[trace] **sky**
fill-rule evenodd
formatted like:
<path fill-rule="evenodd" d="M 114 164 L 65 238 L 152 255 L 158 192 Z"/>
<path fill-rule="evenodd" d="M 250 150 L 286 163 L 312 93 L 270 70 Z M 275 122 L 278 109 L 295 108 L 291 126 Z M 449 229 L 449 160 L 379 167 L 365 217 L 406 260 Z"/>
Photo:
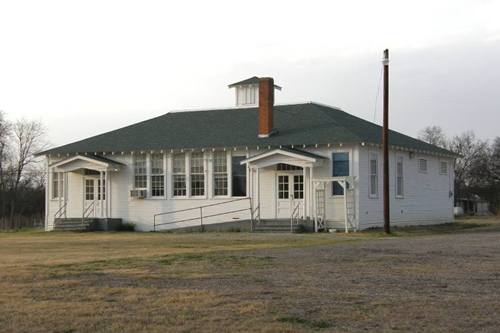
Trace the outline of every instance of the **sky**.
<path fill-rule="evenodd" d="M 292 1 L 192 1 L 107 1 L 50 1 L 0 0 L 0 107 L 10 119 L 28 118 L 43 121 L 51 145 L 60 145 L 121 127 L 175 110 L 227 107 L 234 105 L 234 93 L 226 85 L 253 76 L 272 76 L 284 90 L 276 93 L 276 104 L 313 101 L 336 106 L 359 117 L 380 123 L 382 110 L 381 71 L 382 50 L 390 49 L 390 127 L 414 137 L 427 125 L 440 125 L 449 136 L 471 129 L 483 140 L 500 136 L 500 1 L 475 0 L 431 1 Z"/>

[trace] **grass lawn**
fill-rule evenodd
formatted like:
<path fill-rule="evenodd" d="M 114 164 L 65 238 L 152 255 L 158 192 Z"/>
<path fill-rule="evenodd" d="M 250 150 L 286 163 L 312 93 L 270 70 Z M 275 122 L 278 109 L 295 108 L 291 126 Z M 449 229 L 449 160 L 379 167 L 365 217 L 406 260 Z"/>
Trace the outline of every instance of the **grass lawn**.
<path fill-rule="evenodd" d="M 430 288 L 428 282 L 414 290 L 418 294 L 428 289 L 434 293 L 433 283 L 450 283 L 448 274 L 456 279 L 455 268 L 442 262 L 444 248 L 431 248 L 419 257 L 420 246 L 441 246 L 449 242 L 453 245 L 461 237 L 470 242 L 477 238 L 475 246 L 490 246 L 492 253 L 500 253 L 487 242 L 500 234 L 499 222 L 494 219 L 467 219 L 451 225 L 396 229 L 393 236 L 385 236 L 378 230 L 346 234 L 272 234 L 222 233 L 188 234 L 158 233 L 47 233 L 38 231 L 0 232 L 0 332 L 74 332 L 117 331 L 121 332 L 230 331 L 356 331 L 364 329 L 390 331 L 409 328 L 415 318 L 395 324 L 390 314 L 401 300 L 412 301 L 411 294 L 405 294 L 419 283 L 408 279 L 416 275 L 431 279 Z M 375 289 L 393 281 L 408 283 L 406 291 L 398 286 L 393 298 L 373 293 Z M 479 265 L 488 275 L 491 267 L 481 266 L 481 258 L 466 252 L 454 259 L 465 265 Z M 418 308 L 429 299 L 416 297 L 414 306 Z M 441 282 L 434 282 L 435 274 L 443 274 Z M 489 304 L 491 310 L 498 309 L 498 301 Z M 411 309 L 411 305 L 399 311 L 400 315 Z M 439 264 L 437 272 L 431 268 Z"/>

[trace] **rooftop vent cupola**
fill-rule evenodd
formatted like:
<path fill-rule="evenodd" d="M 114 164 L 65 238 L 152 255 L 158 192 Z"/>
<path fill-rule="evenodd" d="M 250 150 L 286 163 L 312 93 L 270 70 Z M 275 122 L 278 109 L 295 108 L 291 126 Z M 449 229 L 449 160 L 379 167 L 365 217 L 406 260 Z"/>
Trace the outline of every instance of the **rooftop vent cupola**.
<path fill-rule="evenodd" d="M 235 88 L 235 105 L 238 107 L 251 106 L 255 106 L 259 105 L 259 77 L 253 76 L 253 77 L 231 84 L 227 87 L 231 88 Z M 274 85 L 275 89 L 281 90 L 281 87 Z"/>

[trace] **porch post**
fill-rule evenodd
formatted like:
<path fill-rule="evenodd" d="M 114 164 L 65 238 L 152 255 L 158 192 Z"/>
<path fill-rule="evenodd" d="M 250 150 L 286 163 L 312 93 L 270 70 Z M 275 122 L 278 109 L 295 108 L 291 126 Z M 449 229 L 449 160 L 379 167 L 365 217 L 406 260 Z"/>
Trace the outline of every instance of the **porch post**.
<path fill-rule="evenodd" d="M 61 181 L 62 183 L 62 174 L 63 173 L 59 172 L 57 174 L 58 181 L 57 184 L 58 190 L 57 188 L 58 193 L 58 197 L 59 209 L 61 209 L 62 205 L 62 195 L 63 187 Z"/>
<path fill-rule="evenodd" d="M 49 165 L 50 164 L 48 155 L 47 157 L 46 155 L 46 170 L 47 174 L 46 176 L 45 197 L 45 231 L 49 231 L 49 209 L 50 193 L 49 186 L 53 185 L 51 180 L 52 176 L 51 171 Z"/>
<path fill-rule="evenodd" d="M 303 212 L 303 218 L 305 219 L 308 215 L 308 205 L 309 201 L 308 197 L 307 180 L 307 175 L 306 168 L 304 165 L 303 170 L 303 191 L 304 195 Z"/>
<path fill-rule="evenodd" d="M 67 218 L 67 210 L 68 192 L 69 185 L 68 182 L 68 172 L 64 172 L 64 182 L 63 180 L 64 186 L 64 206 L 65 204 L 64 213 L 64 217 Z"/>
<path fill-rule="evenodd" d="M 314 202 L 315 192 L 313 188 L 313 174 L 312 169 L 313 169 L 312 165 L 309 169 L 309 191 L 310 195 L 309 208 L 309 215 L 313 217 L 314 217 Z"/>
<path fill-rule="evenodd" d="M 103 171 L 100 171 L 100 181 L 98 191 L 98 195 L 100 210 L 100 214 L 99 214 L 102 219 L 103 215 L 103 193 Z M 99 196 L 100 193 L 100 198 Z"/>
<path fill-rule="evenodd" d="M 109 216 L 108 207 L 109 197 L 109 193 L 108 189 L 109 185 L 109 172 L 110 171 L 106 170 L 105 175 L 104 189 L 103 191 L 105 195 L 104 194 L 105 202 L 105 217 L 108 218 Z"/>
<path fill-rule="evenodd" d="M 347 204 L 347 186 L 345 178 L 341 183 L 343 187 L 344 197 L 344 209 L 345 227 L 345 232 L 348 233 L 348 223 Z"/>

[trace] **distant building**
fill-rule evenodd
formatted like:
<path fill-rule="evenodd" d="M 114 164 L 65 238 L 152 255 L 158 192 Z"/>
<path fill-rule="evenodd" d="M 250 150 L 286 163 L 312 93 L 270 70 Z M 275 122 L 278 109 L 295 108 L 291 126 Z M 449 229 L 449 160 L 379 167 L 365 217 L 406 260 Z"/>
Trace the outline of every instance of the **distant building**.
<path fill-rule="evenodd" d="M 461 213 L 463 214 L 470 215 L 481 216 L 492 215 L 490 210 L 488 201 L 481 198 L 475 194 L 468 198 L 457 198 L 456 203 L 457 201 L 457 206 L 461 208 Z"/>
<path fill-rule="evenodd" d="M 117 219 L 136 224 L 137 229 L 142 231 L 171 229 L 184 226 L 242 221 L 265 221 L 293 221 L 308 224 L 316 231 L 335 228 L 348 229 L 362 229 L 383 225 L 381 127 L 345 112 L 338 108 L 312 102 L 297 104 L 274 105 L 275 84 L 272 78 L 252 78 L 228 86 L 236 89 L 236 107 L 198 111 L 173 112 L 116 130 L 45 151 L 48 172 L 46 229 L 92 219 Z M 390 135 L 390 176 L 391 221 L 396 225 L 445 223 L 453 220 L 453 191 L 454 176 L 453 163 L 456 155 L 449 151 L 391 130 Z"/>

